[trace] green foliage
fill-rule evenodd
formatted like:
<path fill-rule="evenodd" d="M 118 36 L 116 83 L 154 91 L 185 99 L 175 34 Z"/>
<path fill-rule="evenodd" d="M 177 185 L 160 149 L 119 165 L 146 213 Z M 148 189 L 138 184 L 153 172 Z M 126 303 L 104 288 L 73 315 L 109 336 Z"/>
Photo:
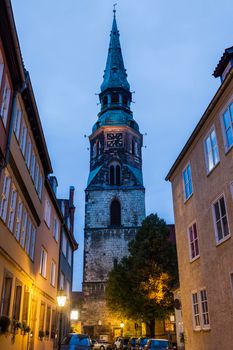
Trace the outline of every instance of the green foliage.
<path fill-rule="evenodd" d="M 173 298 L 172 289 L 177 282 L 178 276 L 176 248 L 174 244 L 169 239 L 169 232 L 164 220 L 159 218 L 156 214 L 150 214 L 143 222 L 141 227 L 138 231 L 134 240 L 130 242 L 129 249 L 129 256 L 124 258 L 109 274 L 106 292 L 107 303 L 110 309 L 121 317 L 131 318 L 136 320 L 140 319 L 148 323 L 155 319 L 162 319 L 168 315 L 173 309 Z"/>

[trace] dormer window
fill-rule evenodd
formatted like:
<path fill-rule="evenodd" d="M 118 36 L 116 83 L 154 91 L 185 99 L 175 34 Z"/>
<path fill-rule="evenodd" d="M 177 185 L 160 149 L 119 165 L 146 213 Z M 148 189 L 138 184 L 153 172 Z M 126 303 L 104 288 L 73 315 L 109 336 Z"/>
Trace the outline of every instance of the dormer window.
<path fill-rule="evenodd" d="M 111 164 L 109 168 L 109 181 L 110 185 L 120 186 L 121 182 L 121 168 L 119 164 Z"/>

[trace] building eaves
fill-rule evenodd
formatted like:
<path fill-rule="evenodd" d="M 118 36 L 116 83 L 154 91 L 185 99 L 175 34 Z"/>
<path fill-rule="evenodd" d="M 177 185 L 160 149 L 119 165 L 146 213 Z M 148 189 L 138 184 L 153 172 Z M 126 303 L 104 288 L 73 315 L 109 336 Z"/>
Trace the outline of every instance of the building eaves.
<path fill-rule="evenodd" d="M 224 53 L 221 58 L 213 73 L 213 76 L 217 78 L 217 77 L 221 76 L 228 63 L 232 58 L 233 60 L 233 45 L 232 47 L 225 49 Z"/>
<path fill-rule="evenodd" d="M 233 68 L 232 68 L 224 81 L 220 86 L 210 103 L 204 113 L 188 140 L 174 163 L 168 173 L 165 179 L 166 181 L 170 180 L 172 175 L 182 160 L 184 156 L 192 144 L 195 138 L 207 120 L 210 114 L 213 110 L 225 90 L 230 83 L 232 79 L 233 75 Z"/>

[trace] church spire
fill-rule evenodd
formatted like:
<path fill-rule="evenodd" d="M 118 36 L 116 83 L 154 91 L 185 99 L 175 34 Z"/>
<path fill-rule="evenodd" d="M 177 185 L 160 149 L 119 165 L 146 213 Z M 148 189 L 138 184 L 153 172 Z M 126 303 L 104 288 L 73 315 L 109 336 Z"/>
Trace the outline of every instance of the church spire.
<path fill-rule="evenodd" d="M 106 66 L 104 73 L 103 82 L 101 86 L 101 93 L 107 89 L 112 88 L 122 88 L 130 92 L 130 86 L 127 80 L 127 76 L 126 71 L 124 65 L 123 58 L 121 50 L 120 39 L 119 40 L 120 35 L 117 27 L 116 14 L 115 6 L 113 12 L 114 13 L 113 18 L 112 28 L 110 36 L 110 41 Z"/>

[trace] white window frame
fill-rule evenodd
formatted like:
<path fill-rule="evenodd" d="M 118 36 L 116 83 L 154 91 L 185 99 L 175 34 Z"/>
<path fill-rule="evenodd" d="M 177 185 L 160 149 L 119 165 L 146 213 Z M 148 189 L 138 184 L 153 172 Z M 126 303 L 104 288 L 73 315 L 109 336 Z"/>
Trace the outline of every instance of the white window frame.
<path fill-rule="evenodd" d="M 204 144 L 204 148 L 205 162 L 207 175 L 213 171 L 220 162 L 220 159 L 219 150 L 217 136 L 215 126 L 213 125 L 208 132 L 205 137 L 203 142 Z M 210 139 L 211 151 L 211 153 L 213 164 L 212 168 L 210 168 L 209 157 L 209 155 L 207 147 L 207 140 Z M 212 139 L 211 135 L 213 131 L 215 133 L 216 143 L 215 147 L 213 145 Z M 214 149 L 216 148 L 217 150 L 217 159 L 215 164 L 214 160 Z"/>
<path fill-rule="evenodd" d="M 31 239 L 32 223 L 30 218 L 28 215 L 27 228 L 26 233 L 25 246 L 25 250 L 28 255 L 30 254 L 30 245 Z"/>
<path fill-rule="evenodd" d="M 50 280 L 50 284 L 54 287 L 55 287 L 56 279 L 56 264 L 54 260 L 52 260 L 51 263 L 51 269 Z"/>
<path fill-rule="evenodd" d="M 21 226 L 22 219 L 23 207 L 23 203 L 20 197 L 18 197 L 18 201 L 17 205 L 16 216 L 15 230 L 14 232 L 15 238 L 16 238 L 18 242 L 20 238 Z"/>
<path fill-rule="evenodd" d="M 50 201 L 49 202 L 48 198 L 45 199 L 44 210 L 44 220 L 46 224 L 48 227 L 49 228 L 50 228 L 51 220 L 51 209 L 52 209 Z"/>
<path fill-rule="evenodd" d="M 24 248 L 25 248 L 25 244 L 27 228 L 28 216 L 28 214 L 26 208 L 24 207 L 22 222 L 21 228 L 20 241 L 20 245 Z"/>
<path fill-rule="evenodd" d="M 201 312 L 200 308 L 199 295 L 198 290 L 193 290 L 191 293 L 191 299 L 192 311 L 193 325 L 193 329 L 197 331 L 200 331 L 201 329 Z M 194 304 L 193 295 L 196 295 L 197 297 L 197 302 L 195 303 Z M 199 325 L 197 325 L 196 321 L 196 317 L 200 318 L 199 319 Z M 197 314 L 195 311 L 195 305 L 197 306 L 198 312 Z"/>
<path fill-rule="evenodd" d="M 5 170 L 3 186 L 2 195 L 1 193 L 0 210 L 0 216 L 4 222 L 6 222 L 8 205 L 9 197 L 10 192 L 11 178 L 7 170 Z"/>
<path fill-rule="evenodd" d="M 215 235 L 216 245 L 218 245 L 227 240 L 231 237 L 231 235 L 229 225 L 229 218 L 227 210 L 226 200 L 225 195 L 226 194 L 222 193 L 213 201 L 212 206 L 212 216 L 213 218 Z M 224 234 L 222 239 L 219 239 L 218 234 L 217 223 L 217 219 L 215 213 L 215 209 L 214 207 L 215 203 L 219 202 L 222 197 L 224 198 L 224 201 L 226 213 L 227 222 L 228 230 L 228 234 L 224 236 Z M 222 231 L 223 232 L 222 215 L 220 218 Z M 220 212 L 221 214 L 221 209 Z"/>
<path fill-rule="evenodd" d="M 197 222 L 195 221 L 193 221 L 188 227 L 187 231 L 189 246 L 189 250 L 190 262 L 192 262 L 199 258 L 200 256 L 200 252 L 199 238 L 197 226 Z M 193 231 L 194 226 L 195 224 L 196 228 L 197 238 L 195 239 L 191 242 L 190 237 L 190 229 L 191 227 Z M 192 251 L 191 244 L 193 243 L 195 247 L 195 241 L 197 241 L 198 247 L 198 251 L 199 253 L 197 254 L 193 257 L 192 256 Z M 196 253 L 196 248 L 194 248 L 195 250 Z"/>
<path fill-rule="evenodd" d="M 202 329 L 210 329 L 210 320 L 209 309 L 208 300 L 208 296 L 206 288 L 202 287 L 204 288 L 200 288 L 199 293 L 200 310 L 201 312 L 201 321 Z M 202 292 L 205 292 L 206 297 L 207 298 L 203 300 L 202 297 Z M 205 324 L 205 317 L 207 314 L 208 322 L 209 320 L 208 324 Z M 205 304 L 207 308 L 207 311 L 204 310 L 203 304 Z"/>
<path fill-rule="evenodd" d="M 32 225 L 31 236 L 30 246 L 30 250 L 29 255 L 32 261 L 34 261 L 35 244 L 36 236 L 36 229 L 34 225 Z"/>
<path fill-rule="evenodd" d="M 233 146 L 233 141 L 231 145 L 228 145 L 228 141 L 226 131 L 224 119 L 224 113 L 228 111 L 227 110 L 229 111 L 231 104 L 233 104 L 233 98 L 232 96 L 225 105 L 225 107 L 221 110 L 220 115 L 220 120 L 222 131 L 224 142 L 225 153 L 227 153 Z M 232 120 L 230 127 L 232 135 L 233 138 L 233 122 Z"/>
<path fill-rule="evenodd" d="M 193 187 L 192 172 L 191 165 L 189 161 L 183 169 L 182 173 L 182 177 L 183 188 L 184 196 L 184 202 L 188 201 L 188 200 L 193 194 Z M 192 188 L 192 192 L 186 197 L 186 189 L 185 185 L 186 185 L 184 177 L 184 174 L 188 168 L 189 167 L 190 167 L 191 183 Z M 187 182 L 190 183 L 190 181 Z"/>
<path fill-rule="evenodd" d="M 17 98 L 17 102 L 14 116 L 15 117 L 14 126 L 14 132 L 17 139 L 19 142 L 20 131 L 21 125 L 22 113 L 22 109 L 19 101 Z"/>
<path fill-rule="evenodd" d="M 5 128 L 6 128 L 8 116 L 10 103 L 11 94 L 11 90 L 9 80 L 7 76 L 8 75 L 5 75 L 3 92 L 2 97 L 1 105 L 0 116 L 1 117 Z"/>
<path fill-rule="evenodd" d="M 8 217 L 8 227 L 11 232 L 13 232 L 14 228 L 14 220 L 16 208 L 16 204 L 17 198 L 18 193 L 14 184 L 12 183 L 11 193 L 10 198 L 9 207 L 8 212 L 9 210 Z"/>
<path fill-rule="evenodd" d="M 48 255 L 46 249 L 43 247 L 41 247 L 40 264 L 40 270 L 39 270 L 42 277 L 46 278 L 47 270 L 47 257 Z"/>

